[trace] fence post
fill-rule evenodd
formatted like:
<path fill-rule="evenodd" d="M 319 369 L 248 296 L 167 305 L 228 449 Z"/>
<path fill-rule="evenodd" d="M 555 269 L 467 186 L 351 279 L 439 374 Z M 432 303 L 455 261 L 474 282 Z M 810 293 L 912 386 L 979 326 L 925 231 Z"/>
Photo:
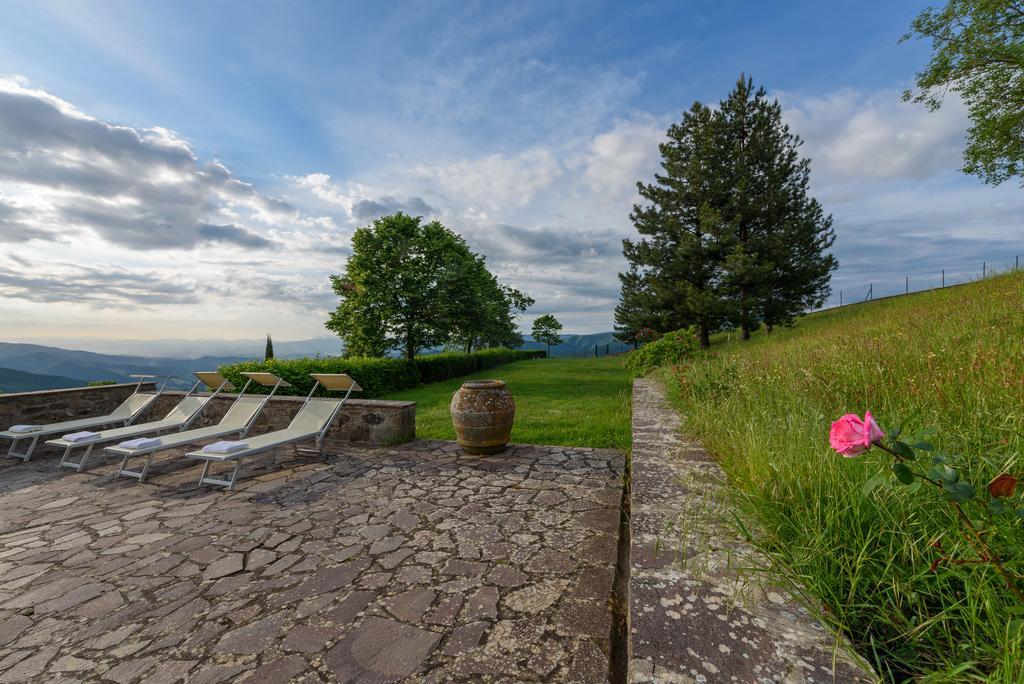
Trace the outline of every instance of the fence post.
<path fill-rule="evenodd" d="M 1018 270 L 1019 268 L 1019 255 L 1016 255 L 1015 258 L 1015 270 Z"/>
<path fill-rule="evenodd" d="M 983 278 L 987 276 L 986 275 L 987 265 L 985 261 L 983 261 Z"/>
<path fill-rule="evenodd" d="M 941 286 L 944 287 L 945 287 L 945 278 L 944 269 L 942 269 L 942 277 Z"/>
<path fill-rule="evenodd" d="M 909 276 L 906 276 L 905 290 L 905 294 L 909 294 Z"/>
<path fill-rule="evenodd" d="M 840 307 L 844 306 L 843 305 L 843 293 L 841 289 L 840 291 Z"/>

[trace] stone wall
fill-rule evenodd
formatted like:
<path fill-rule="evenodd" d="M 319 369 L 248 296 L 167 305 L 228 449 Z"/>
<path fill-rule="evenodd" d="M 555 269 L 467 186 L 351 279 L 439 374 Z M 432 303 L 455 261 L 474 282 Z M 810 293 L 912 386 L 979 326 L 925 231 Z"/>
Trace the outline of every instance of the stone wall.
<path fill-rule="evenodd" d="M 98 387 L 6 394 L 0 395 L 0 429 L 17 423 L 35 424 L 70 420 L 109 413 L 135 389 L 134 383 Z M 400 443 L 415 438 L 415 402 L 349 399 L 325 438 L 324 449 L 329 453 L 336 452 L 351 442 L 375 445 Z M 285 428 L 298 411 L 304 399 L 300 397 L 274 397 L 261 413 L 249 434 L 254 435 Z M 167 391 L 142 414 L 137 422 L 156 420 L 165 416 L 184 395 L 183 391 Z M 217 396 L 192 427 L 211 425 L 219 421 L 228 408 L 235 395 Z M 150 382 L 147 387 L 151 392 L 156 388 Z"/>
<path fill-rule="evenodd" d="M 109 413 L 134 392 L 137 383 L 128 383 L 93 387 L 47 390 L 32 392 L 0 394 L 0 429 L 6 429 L 13 424 L 36 424 L 74 420 Z M 155 383 L 144 383 L 143 388 L 148 391 L 155 391 Z"/>

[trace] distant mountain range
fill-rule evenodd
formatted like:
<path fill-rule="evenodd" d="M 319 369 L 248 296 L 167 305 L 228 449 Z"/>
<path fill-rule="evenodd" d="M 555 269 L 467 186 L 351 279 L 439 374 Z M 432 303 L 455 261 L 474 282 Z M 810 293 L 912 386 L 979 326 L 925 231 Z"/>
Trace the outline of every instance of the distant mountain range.
<path fill-rule="evenodd" d="M 171 376 L 168 387 L 177 388 L 188 387 L 193 381 L 193 370 L 215 370 L 221 365 L 262 357 L 265 341 L 202 340 L 108 341 L 89 340 L 88 347 L 122 352 L 115 354 L 70 349 L 36 344 L 0 342 L 0 392 L 15 392 L 81 386 L 93 381 L 133 382 L 129 375 L 143 373 L 163 377 Z M 625 350 L 624 346 L 608 332 L 579 335 L 563 335 L 563 343 L 551 348 L 552 356 L 593 356 L 596 348 L 601 355 Z M 278 358 L 338 355 L 342 348 L 336 337 L 294 341 L 274 342 L 275 354 Z M 543 349 L 547 347 L 526 336 L 523 349 Z"/>

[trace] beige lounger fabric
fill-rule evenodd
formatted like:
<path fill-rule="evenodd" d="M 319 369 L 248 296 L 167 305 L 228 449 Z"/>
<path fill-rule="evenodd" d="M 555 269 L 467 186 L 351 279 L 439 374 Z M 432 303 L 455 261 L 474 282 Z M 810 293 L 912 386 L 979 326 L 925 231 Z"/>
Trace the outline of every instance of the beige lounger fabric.
<path fill-rule="evenodd" d="M 234 433 L 242 430 L 262 404 L 264 399 L 253 395 L 252 397 L 242 397 L 234 401 L 231 407 L 218 424 L 161 437 L 161 444 L 157 446 L 139 449 L 131 449 L 118 446 L 108 447 L 105 451 L 117 453 L 121 455 L 140 455 L 185 445 Z"/>

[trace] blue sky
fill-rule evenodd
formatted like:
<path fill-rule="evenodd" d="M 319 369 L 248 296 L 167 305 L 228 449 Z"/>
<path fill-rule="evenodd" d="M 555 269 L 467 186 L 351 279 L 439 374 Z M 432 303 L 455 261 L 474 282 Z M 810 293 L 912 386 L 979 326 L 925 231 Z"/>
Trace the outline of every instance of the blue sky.
<path fill-rule="evenodd" d="M 27 320 L 10 338 L 53 340 L 74 337 L 251 337 L 269 328 L 283 340 L 319 335 L 332 302 L 326 275 L 341 271 L 351 231 L 383 212 L 401 209 L 437 218 L 464 235 L 501 276 L 539 300 L 530 316 L 554 312 L 575 333 L 610 329 L 621 263 L 620 240 L 633 234 L 628 218 L 635 182 L 657 170 L 657 144 L 664 130 L 693 100 L 718 101 L 745 71 L 782 101 L 786 118 L 807 143 L 815 193 L 836 219 L 837 291 L 901 289 L 905 273 L 920 287 L 946 266 L 950 278 L 966 277 L 982 259 L 1009 264 L 1020 238 L 1021 192 L 1013 183 L 994 189 L 957 172 L 967 118 L 956 100 L 935 114 L 898 99 L 929 55 L 927 44 L 897 41 L 924 3 L 717 2 L 629 3 L 416 3 L 379 7 L 318 3 L 80 3 L 0 3 L 0 95 L 0 155 L 22 162 L 0 172 L 0 312 Z"/>

